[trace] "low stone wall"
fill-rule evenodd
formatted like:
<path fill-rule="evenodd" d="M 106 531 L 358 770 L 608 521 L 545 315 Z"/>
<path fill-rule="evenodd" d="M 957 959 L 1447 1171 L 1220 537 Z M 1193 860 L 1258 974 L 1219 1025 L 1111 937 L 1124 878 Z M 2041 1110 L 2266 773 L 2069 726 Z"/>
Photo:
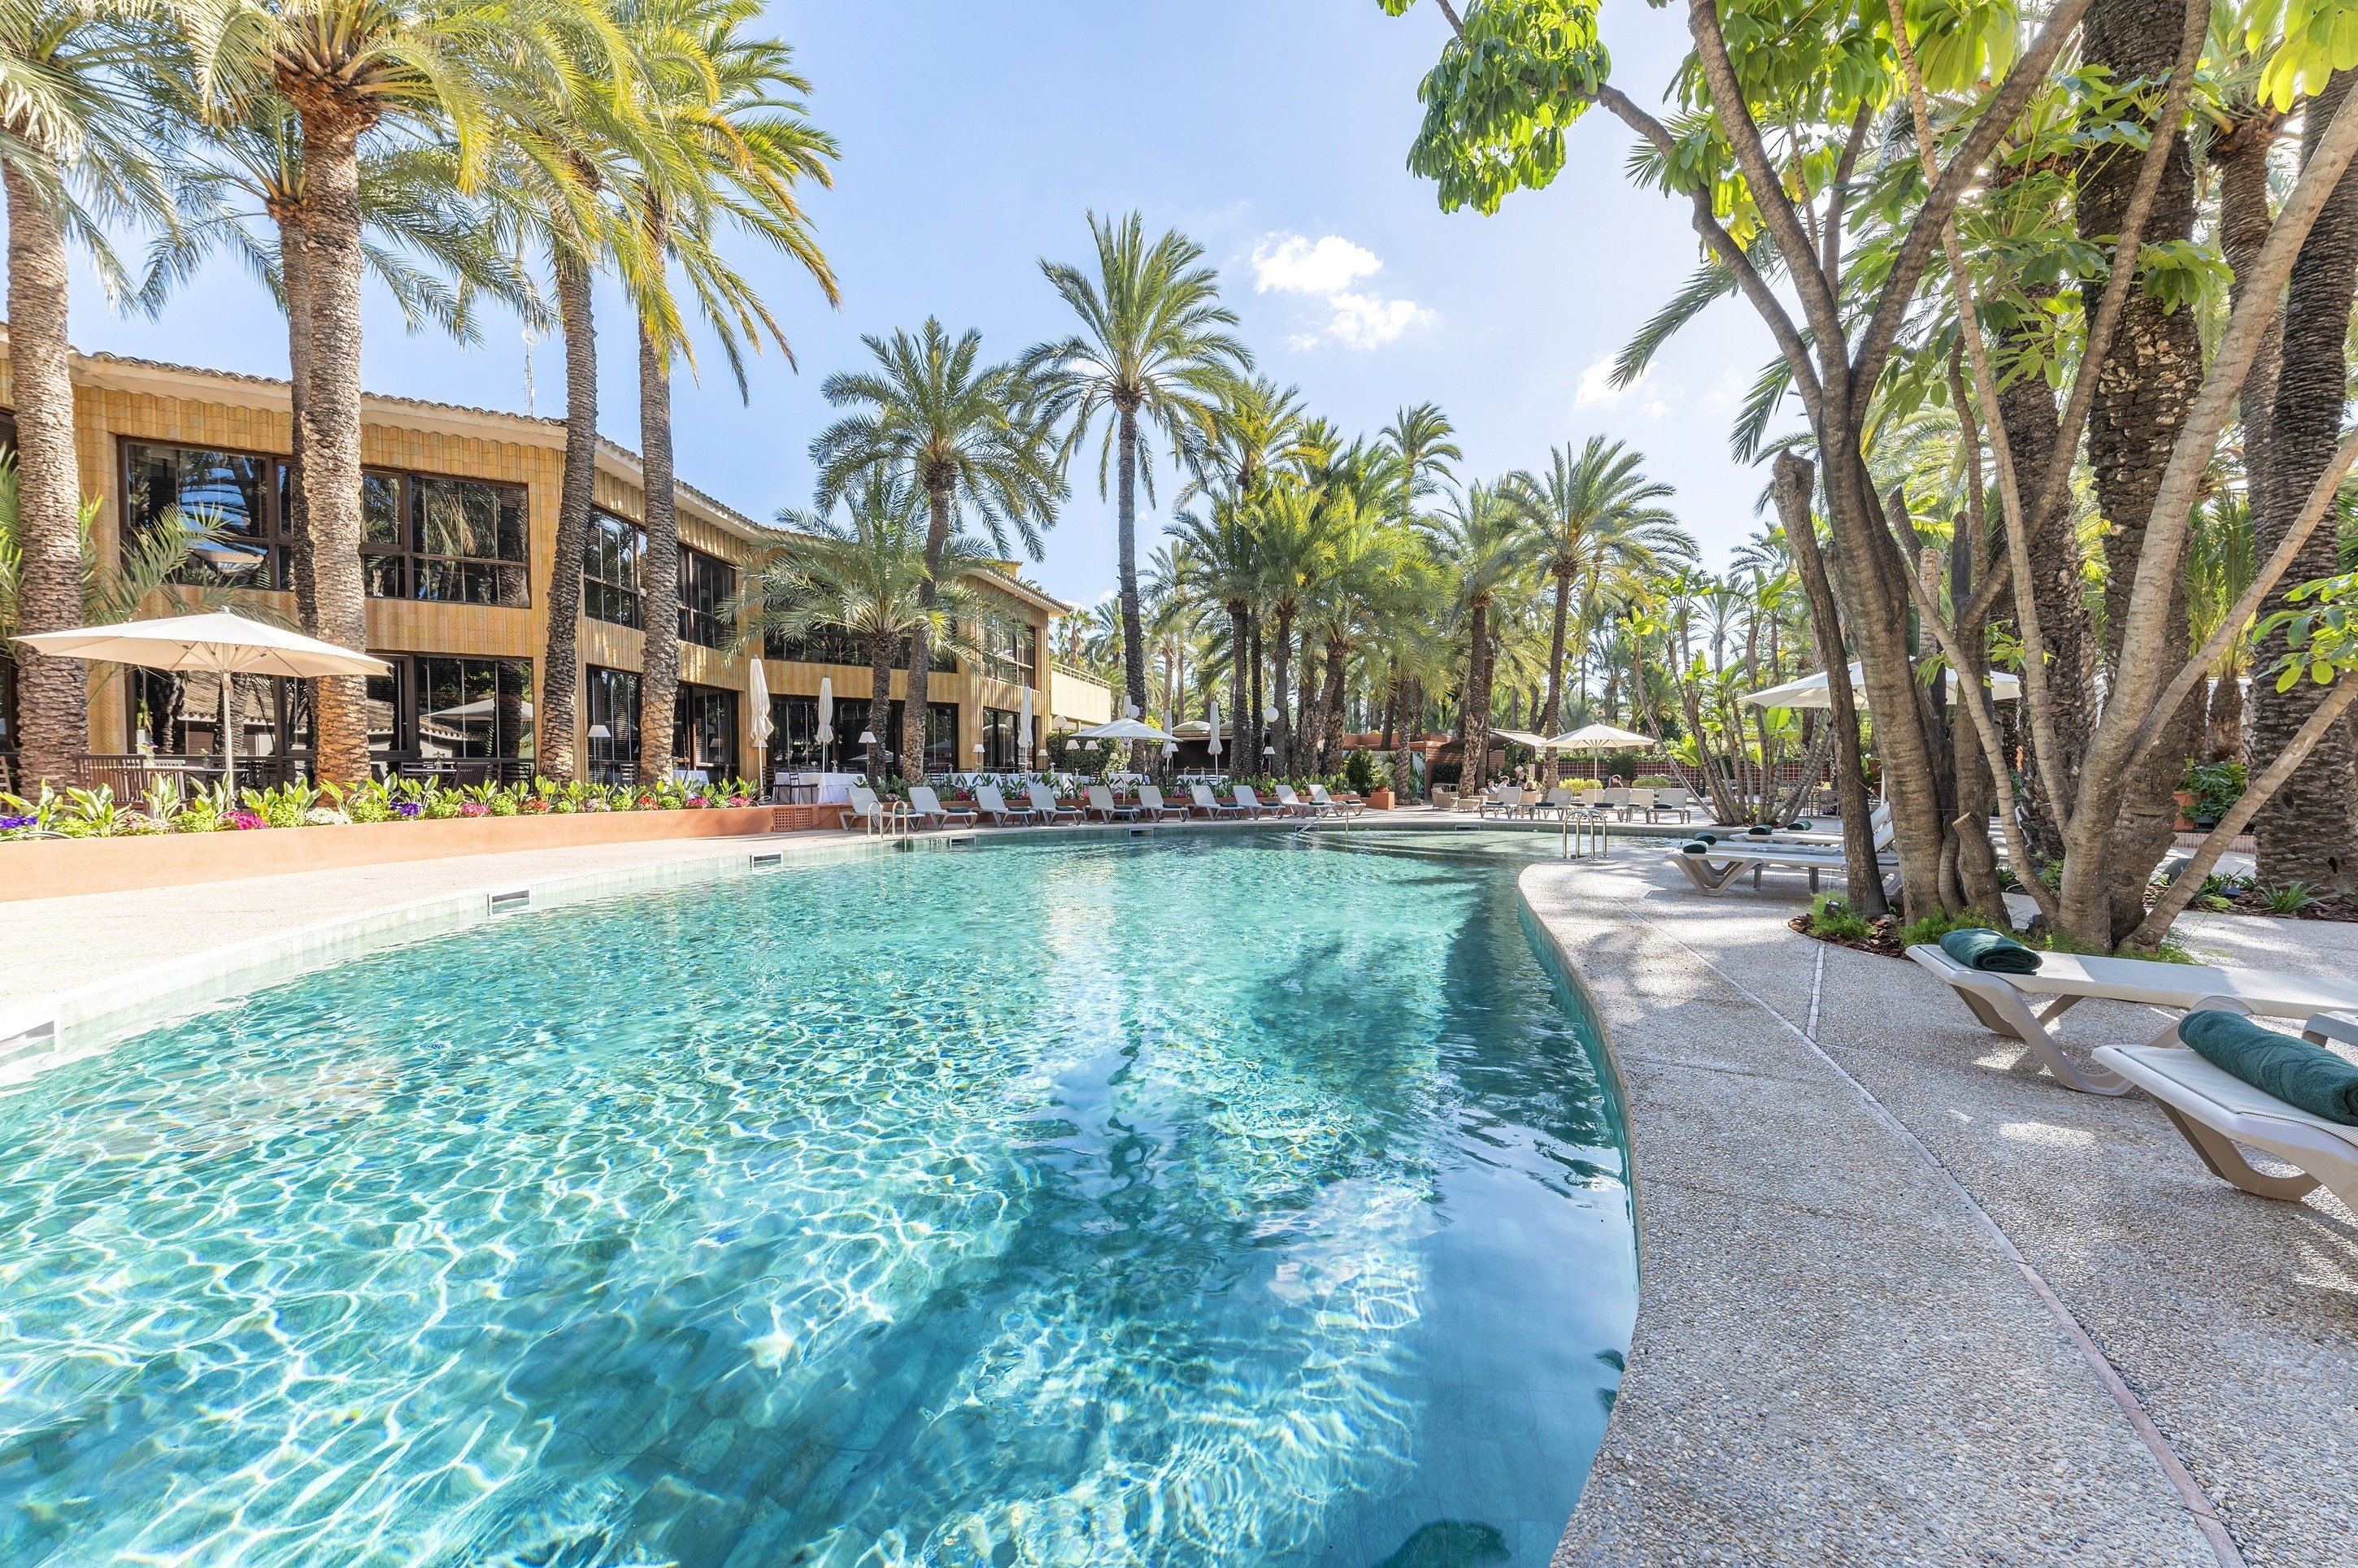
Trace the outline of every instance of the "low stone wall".
<path fill-rule="evenodd" d="M 497 853 L 648 841 L 711 838 L 839 828 L 844 807 L 803 806 L 471 817 L 329 827 L 98 838 L 20 840 L 0 843 L 0 902 L 194 884 L 306 871 Z"/>

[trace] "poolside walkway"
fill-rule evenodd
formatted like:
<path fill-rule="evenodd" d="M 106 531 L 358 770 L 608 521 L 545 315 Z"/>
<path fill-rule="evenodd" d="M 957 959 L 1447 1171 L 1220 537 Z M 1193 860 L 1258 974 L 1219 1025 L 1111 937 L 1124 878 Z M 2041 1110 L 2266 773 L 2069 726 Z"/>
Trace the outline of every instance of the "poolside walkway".
<path fill-rule="evenodd" d="M 1641 1291 L 1636 1341 L 1616 1414 L 1556 1564 L 1885 1563 L 2325 1564 L 2358 1559 L 2358 1218 L 2321 1192 L 2298 1206 L 2245 1196 L 2209 1175 L 2148 1098 L 2080 1096 L 2043 1076 L 1914 965 L 1810 942 L 1783 924 L 1802 903 L 1801 882 L 1703 898 L 1647 849 L 1603 864 L 1537 865 L 1523 875 L 1524 892 L 1580 971 L 1606 1026 L 1628 1095 L 1640 1212 Z M 2180 924 L 2200 957 L 2343 976 L 2358 968 L 2358 926 L 2206 915 Z M 2093 1002 L 2073 1012 L 2066 1037 L 2087 1044 L 2149 1037 L 2160 1014 Z"/>

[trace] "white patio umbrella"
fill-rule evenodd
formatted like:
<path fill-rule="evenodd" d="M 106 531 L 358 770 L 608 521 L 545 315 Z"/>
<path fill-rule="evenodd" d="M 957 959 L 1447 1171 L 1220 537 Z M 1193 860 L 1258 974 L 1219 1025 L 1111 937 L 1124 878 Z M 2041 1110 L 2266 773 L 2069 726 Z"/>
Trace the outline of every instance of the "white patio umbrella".
<path fill-rule="evenodd" d="M 752 729 L 756 751 L 765 762 L 770 738 L 776 729 L 770 714 L 771 703 L 763 659 L 757 656 L 749 660 L 747 698 L 752 708 Z M 768 795 L 769 786 L 763 779 L 766 768 L 757 764 L 755 774 L 764 798 Z"/>
<path fill-rule="evenodd" d="M 1216 762 L 1223 751 L 1221 735 L 1219 706 L 1216 700 L 1208 703 L 1208 753 Z"/>
<path fill-rule="evenodd" d="M 1595 723 L 1546 740 L 1541 744 L 1551 750 L 1573 752 L 1611 752 L 1639 748 L 1651 748 L 1655 743 L 1650 737 L 1603 723 Z"/>
<path fill-rule="evenodd" d="M 1831 707 L 1826 673 L 1822 671 L 1796 680 L 1744 695 L 1740 700 L 1750 705 L 1772 708 L 1826 709 Z M 2017 699 L 2020 689 L 2019 677 L 2002 672 L 1992 672 L 1990 696 L 1999 701 Z M 1855 660 L 1848 668 L 1855 703 L 1862 708 L 1866 707 L 1863 665 Z M 1954 670 L 1946 671 L 1949 694 L 1953 700 L 1960 688 Z"/>
<path fill-rule="evenodd" d="M 1019 712 L 1018 758 L 1021 765 L 1028 772 L 1033 754 L 1033 716 L 1032 690 L 1027 687 L 1022 697 Z"/>
<path fill-rule="evenodd" d="M 176 672 L 213 674 L 222 681 L 225 695 L 230 695 L 230 677 L 242 673 L 292 678 L 390 674 L 386 662 L 287 629 L 221 611 L 32 634 L 13 639 L 47 656 L 76 658 Z M 226 781 L 235 788 L 235 734 L 239 720 L 233 695 L 222 739 Z"/>
<path fill-rule="evenodd" d="M 1163 742 L 1174 739 L 1163 730 L 1134 718 L 1124 718 L 1075 732 L 1075 739 L 1087 741 L 1107 741 Z"/>
<path fill-rule="evenodd" d="M 825 752 L 835 738 L 832 723 L 834 702 L 831 677 L 822 676 L 817 711 L 817 741 L 822 751 L 820 764 L 823 770 L 828 762 Z"/>
<path fill-rule="evenodd" d="M 1177 744 L 1175 733 L 1169 733 L 1174 730 L 1167 712 L 1164 717 L 1164 728 L 1166 731 L 1166 738 L 1163 744 L 1163 754 L 1166 759 L 1175 754 Z"/>
<path fill-rule="evenodd" d="M 1548 739 L 1530 731 L 1509 729 L 1493 729 L 1490 733 L 1493 739 L 1505 741 L 1536 750 L 1548 749 L 1554 745 Z"/>

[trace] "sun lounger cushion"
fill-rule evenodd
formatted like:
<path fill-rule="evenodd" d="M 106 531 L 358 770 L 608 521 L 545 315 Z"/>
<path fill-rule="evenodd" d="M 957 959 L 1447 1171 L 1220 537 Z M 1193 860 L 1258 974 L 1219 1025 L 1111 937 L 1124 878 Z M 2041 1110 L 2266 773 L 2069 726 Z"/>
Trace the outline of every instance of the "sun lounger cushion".
<path fill-rule="evenodd" d="M 1941 938 L 1940 946 L 1952 959 L 1970 969 L 2003 974 L 2034 974 L 2040 968 L 2040 954 L 1998 931 L 1981 927 L 1949 932 Z"/>
<path fill-rule="evenodd" d="M 2324 1047 L 2262 1027 L 2243 1015 L 2221 1010 L 2204 1010 L 2189 1013 L 2179 1024 L 2179 1038 L 2215 1066 L 2312 1115 L 2344 1125 L 2358 1126 L 2358 1067 Z"/>

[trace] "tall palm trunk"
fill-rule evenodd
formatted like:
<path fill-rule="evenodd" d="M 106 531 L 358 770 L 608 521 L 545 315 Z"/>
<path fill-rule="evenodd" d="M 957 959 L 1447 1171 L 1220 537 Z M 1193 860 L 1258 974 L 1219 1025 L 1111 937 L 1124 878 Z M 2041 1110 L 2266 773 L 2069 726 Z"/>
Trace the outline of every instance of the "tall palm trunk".
<path fill-rule="evenodd" d="M 1246 737 L 1243 767 L 1231 769 L 1240 776 L 1253 777 L 1261 764 L 1260 753 L 1264 699 L 1263 675 L 1263 642 L 1260 617 L 1257 611 L 1251 616 L 1250 639 L 1251 704 L 1239 720 L 1239 738 Z"/>
<path fill-rule="evenodd" d="M 1304 626 L 1297 672 L 1300 688 L 1293 759 L 1288 772 L 1297 773 L 1314 771 L 1317 742 L 1324 725 L 1323 690 L 1323 662 L 1315 626 Z"/>
<path fill-rule="evenodd" d="M 1315 773 L 1323 775 L 1338 770 L 1346 725 L 1346 686 L 1349 645 L 1339 631 L 1330 633 L 1326 643 L 1324 689 L 1321 705 L 1323 721 L 1319 734 Z"/>
<path fill-rule="evenodd" d="M 1787 452 L 1775 459 L 1774 476 L 1776 500 L 1811 610 L 1812 631 L 1826 672 L 1837 796 L 1840 805 L 1846 872 L 1846 892 L 1853 911 L 1862 918 L 1876 918 L 1887 912 L 1887 902 L 1874 849 L 1871 811 L 1860 748 L 1858 716 L 1844 649 L 1841 616 L 1816 535 L 1810 503 L 1814 482 L 1813 466 L 1806 460 Z"/>
<path fill-rule="evenodd" d="M 644 570 L 644 650 L 642 662 L 639 776 L 643 783 L 669 780 L 675 767 L 675 734 L 680 658 L 680 568 L 670 411 L 669 354 L 642 322 L 638 333 L 645 549 Z"/>
<path fill-rule="evenodd" d="M 565 347 L 567 395 L 566 434 L 554 557 L 546 600 L 546 622 L 535 747 L 539 771 L 559 781 L 572 781 L 579 772 L 576 746 L 580 672 L 579 630 L 584 564 L 594 487 L 597 433 L 597 357 L 590 276 L 581 261 L 560 249 L 552 261 Z"/>
<path fill-rule="evenodd" d="M 1486 597 L 1476 599 L 1471 606 L 1469 666 L 1466 691 L 1462 705 L 1463 754 L 1459 789 L 1462 795 L 1478 794 L 1487 780 L 1487 757 L 1490 730 L 1489 716 L 1491 681 L 1488 618 L 1489 600 Z"/>
<path fill-rule="evenodd" d="M 1405 798 L 1418 795 L 1412 759 L 1415 741 L 1418 737 L 1421 704 L 1416 683 L 1411 679 L 1401 690 L 1394 738 L 1393 778 L 1395 789 Z"/>
<path fill-rule="evenodd" d="M 1129 701 L 1143 714 L 1146 702 L 1144 635 L 1136 563 L 1136 490 L 1138 461 L 1138 430 L 1134 407 L 1120 406 L 1119 413 L 1118 524 L 1119 570 L 1125 687 Z M 1131 768 L 1142 772 L 1145 763 L 1142 742 L 1131 745 Z"/>
<path fill-rule="evenodd" d="M 1542 710 L 1537 717 L 1536 729 L 1544 737 L 1559 733 L 1563 666 L 1567 643 L 1568 615 L 1576 568 L 1559 563 L 1550 567 L 1554 582 L 1547 688 Z M 1554 788 L 1559 775 L 1556 752 L 1542 749 L 1540 778 L 1542 790 Z"/>
<path fill-rule="evenodd" d="M 366 651 L 366 608 L 359 550 L 362 534 L 361 434 L 362 278 L 358 143 L 371 121 L 330 91 L 297 97 L 303 135 L 305 185 L 298 235 L 309 330 L 301 432 L 303 512 L 309 540 L 312 608 L 319 638 L 356 651 Z M 342 784 L 364 780 L 371 773 L 365 676 L 321 677 L 315 686 L 316 772 L 321 780 Z"/>
<path fill-rule="evenodd" d="M 64 232 L 48 203 L 16 161 L 4 167 L 8 221 L 8 316 L 10 374 L 17 423 L 21 559 L 18 618 L 20 634 L 71 629 L 82 622 L 79 491 L 68 329 L 69 272 Z M 76 755 L 88 748 L 88 678 L 81 660 L 43 656 L 18 645 L 19 788 L 30 791 L 43 779 L 71 783 Z"/>
<path fill-rule="evenodd" d="M 1231 622 L 1231 705 L 1227 740 L 1232 768 L 1248 727 L 1250 710 L 1248 702 L 1251 673 L 1250 638 L 1249 631 L 1249 607 L 1246 600 L 1228 600 L 1225 607 Z"/>
<path fill-rule="evenodd" d="M 2265 508 L 2255 513 L 2255 555 L 2264 560 L 2275 550 L 2337 444 L 2345 393 L 2344 347 L 2353 282 L 2358 280 L 2358 168 L 2343 175 L 2302 246 L 2289 279 L 2284 313 L 2281 360 L 2269 440 L 2273 472 Z M 2358 823 L 2353 823 L 2353 751 L 2348 726 L 2331 727 L 2307 759 L 2255 817 L 2259 875 L 2270 883 L 2299 881 L 2342 892 L 2358 884 Z M 2333 688 L 2302 680 L 2282 694 L 2266 676 L 2286 650 L 2279 634 L 2255 649 L 2250 737 L 2254 769 L 2273 762 Z M 2336 573 L 2337 541 L 2332 528 L 2313 531 L 2261 613 L 2282 608 L 2289 587 Z M 2358 78 L 2358 73 L 2337 72 L 2305 112 L 2304 160 Z"/>
<path fill-rule="evenodd" d="M 1271 696 L 1275 698 L 1275 714 L 1269 743 L 1273 752 L 1271 776 L 1284 777 L 1292 771 L 1292 733 L 1289 710 L 1291 696 L 1290 682 L 1294 606 L 1282 601 L 1276 607 L 1276 627 L 1271 656 Z"/>
<path fill-rule="evenodd" d="M 947 483 L 929 488 L 929 522 L 925 550 L 926 577 L 919 590 L 920 604 L 926 612 L 909 634 L 906 673 L 906 697 L 901 745 L 903 777 L 918 782 L 926 776 L 929 730 L 930 618 L 937 599 L 937 573 L 950 535 L 952 491 Z M 870 727 L 881 744 L 889 744 L 889 707 L 873 712 Z"/>
<path fill-rule="evenodd" d="M 300 625 L 308 634 L 319 634 L 312 541 L 304 498 L 304 427 L 311 367 L 310 313 L 299 202 L 273 202 L 272 211 L 279 226 L 282 282 L 287 314 L 291 423 L 287 514 L 284 522 L 290 543 L 290 574 Z"/>
<path fill-rule="evenodd" d="M 881 779 L 883 773 L 880 764 L 885 731 L 880 727 L 889 722 L 891 677 L 895 643 L 892 637 L 879 634 L 870 640 L 871 682 L 869 721 L 871 732 L 878 735 L 880 741 L 867 750 L 866 774 L 872 788 Z"/>

